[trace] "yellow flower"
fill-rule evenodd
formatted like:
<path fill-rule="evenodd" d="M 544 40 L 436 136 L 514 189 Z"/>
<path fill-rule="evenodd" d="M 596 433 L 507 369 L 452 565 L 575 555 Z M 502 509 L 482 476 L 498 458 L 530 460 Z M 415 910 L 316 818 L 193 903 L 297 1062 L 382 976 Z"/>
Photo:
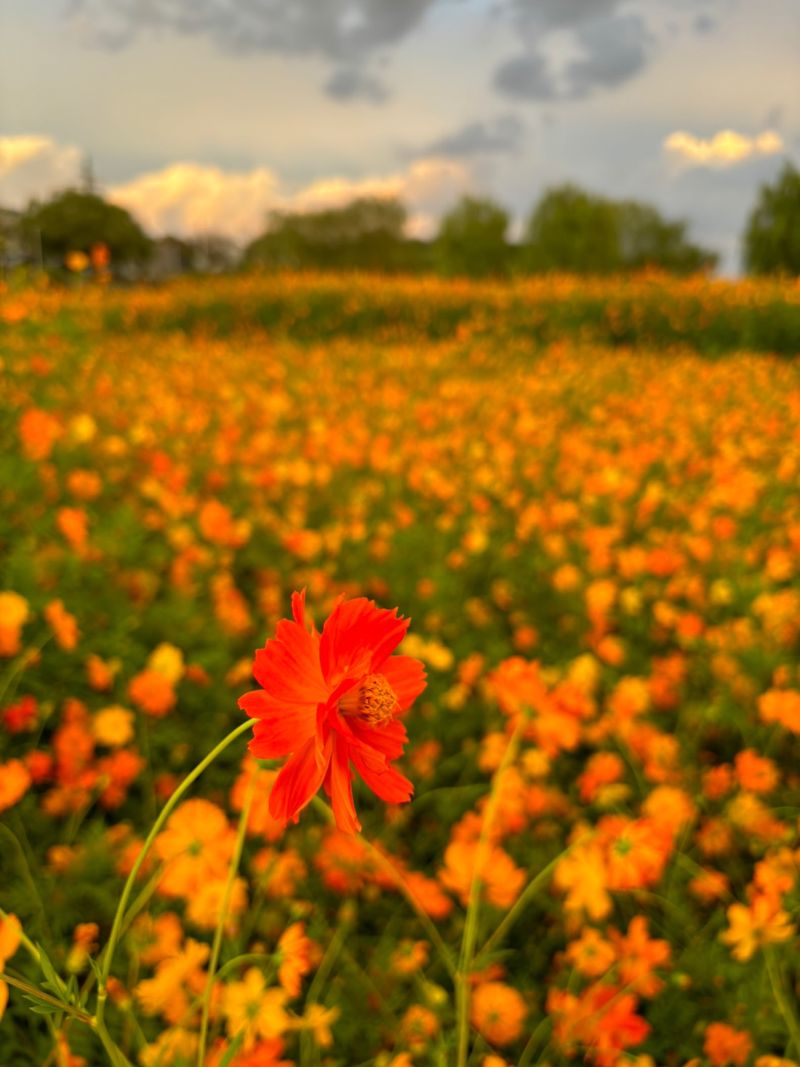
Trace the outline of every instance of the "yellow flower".
<path fill-rule="evenodd" d="M 25 598 L 13 591 L 0 592 L 0 657 L 10 657 L 16 655 L 19 649 L 21 629 L 29 616 L 29 606 Z"/>
<path fill-rule="evenodd" d="M 325 1048 L 330 1047 L 333 1041 L 333 1037 L 330 1027 L 338 1018 L 340 1014 L 338 1008 L 327 1009 L 322 1005 L 315 1002 L 306 1007 L 304 1015 L 300 1019 L 292 1021 L 292 1028 L 311 1031 L 318 1046 Z"/>
<path fill-rule="evenodd" d="M 158 645 L 148 658 L 147 665 L 149 669 L 158 673 L 174 686 L 183 676 L 185 670 L 183 654 L 181 650 L 169 643 L 164 642 Z"/>
<path fill-rule="evenodd" d="M 232 1039 L 242 1034 L 243 1046 L 246 1050 L 252 1047 L 259 1038 L 267 1039 L 279 1036 L 289 1026 L 289 1019 L 284 1009 L 288 995 L 280 988 L 267 989 L 264 976 L 258 968 L 249 968 L 241 981 L 228 984 L 223 991 L 222 1010 L 226 1018 L 228 1035 Z"/>
<path fill-rule="evenodd" d="M 728 909 L 729 929 L 720 934 L 720 939 L 731 946 L 732 954 L 736 959 L 743 962 L 749 960 L 758 948 L 770 943 L 775 943 L 787 940 L 796 932 L 787 913 L 767 896 L 758 896 L 747 906 L 733 903 Z"/>
<path fill-rule="evenodd" d="M 124 745 L 133 739 L 134 733 L 133 725 L 134 721 L 134 713 L 122 706 L 112 705 L 97 712 L 92 722 L 92 732 L 95 739 L 99 744 L 109 747 L 116 747 Z"/>

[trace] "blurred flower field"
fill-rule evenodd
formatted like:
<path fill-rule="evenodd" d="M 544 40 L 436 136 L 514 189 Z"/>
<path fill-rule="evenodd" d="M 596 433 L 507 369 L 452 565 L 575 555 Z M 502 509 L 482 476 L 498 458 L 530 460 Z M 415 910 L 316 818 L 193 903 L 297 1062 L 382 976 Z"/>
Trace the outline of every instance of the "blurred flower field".
<path fill-rule="evenodd" d="M 453 282 L 248 278 L 183 282 L 161 289 L 0 292 L 0 981 L 0 1063 L 5 1067 L 288 1067 L 449 1067 L 587 1063 L 603 1067 L 784 1067 L 800 1063 L 800 760 L 800 364 L 800 289 L 790 283 L 546 282 L 514 289 Z M 253 652 L 290 626 L 292 592 L 303 590 L 306 613 L 321 627 L 339 599 L 365 597 L 412 620 L 397 652 L 426 666 L 427 685 L 401 716 L 409 737 L 396 769 L 415 785 L 410 804 L 388 804 L 355 774 L 354 797 L 361 833 L 321 793 L 285 826 L 268 799 L 283 759 L 255 761 L 242 731 L 183 793 L 142 856 L 149 828 L 187 774 L 247 718 L 237 701 L 253 689 Z"/>

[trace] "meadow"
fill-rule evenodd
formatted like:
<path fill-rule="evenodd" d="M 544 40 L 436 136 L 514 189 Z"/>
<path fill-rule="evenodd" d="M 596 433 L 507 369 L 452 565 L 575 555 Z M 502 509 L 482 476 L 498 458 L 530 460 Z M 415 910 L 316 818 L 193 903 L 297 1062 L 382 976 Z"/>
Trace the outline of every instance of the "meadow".
<path fill-rule="evenodd" d="M 439 280 L 270 276 L 180 281 L 155 289 L 8 287 L 0 296 L 0 1011 L 1 1067 L 367 1067 L 562 1067 L 789 1067 L 800 1064 L 800 662 L 800 362 L 800 286 L 791 282 L 676 281 L 653 275 L 630 280 L 550 278 L 502 285 Z M 374 612 L 373 718 L 359 712 L 381 757 L 354 773 L 355 828 L 346 795 L 347 759 L 315 797 L 268 804 L 280 767 L 305 737 L 292 709 L 318 681 L 316 626 L 331 647 L 344 612 Z M 270 690 L 298 735 L 269 741 L 267 759 L 248 754 L 254 716 Z M 412 621 L 384 672 L 377 649 L 390 616 L 351 600 L 364 597 Z M 378 718 L 386 680 L 397 675 L 388 725 Z M 388 757 L 415 788 L 410 803 L 395 803 L 403 790 Z M 346 696 L 332 696 L 339 721 L 354 722 Z"/>

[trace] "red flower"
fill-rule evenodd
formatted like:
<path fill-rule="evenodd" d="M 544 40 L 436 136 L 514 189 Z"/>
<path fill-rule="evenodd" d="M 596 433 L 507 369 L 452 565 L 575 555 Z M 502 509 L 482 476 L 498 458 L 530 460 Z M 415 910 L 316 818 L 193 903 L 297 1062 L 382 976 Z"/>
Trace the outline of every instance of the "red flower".
<path fill-rule="evenodd" d="M 401 755 L 407 736 L 400 718 L 426 686 L 423 663 L 411 657 L 390 655 L 407 632 L 409 621 L 365 598 L 337 601 L 320 634 L 305 621 L 305 592 L 292 594 L 292 620 L 278 622 L 276 636 L 255 653 L 254 676 L 263 688 L 241 696 L 239 706 L 257 721 L 249 748 L 254 757 L 265 759 L 289 756 L 272 789 L 268 806 L 273 817 L 283 824 L 294 821 L 322 785 L 331 799 L 337 827 L 352 834 L 360 829 L 351 792 L 351 764 L 376 795 L 390 803 L 407 802 L 413 793 L 413 784 L 389 764 Z"/>

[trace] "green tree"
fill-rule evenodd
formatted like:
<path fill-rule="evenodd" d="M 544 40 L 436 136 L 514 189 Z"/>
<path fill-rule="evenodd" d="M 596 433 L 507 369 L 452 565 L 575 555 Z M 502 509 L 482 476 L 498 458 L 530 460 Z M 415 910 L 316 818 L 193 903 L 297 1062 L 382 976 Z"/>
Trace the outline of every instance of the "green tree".
<path fill-rule="evenodd" d="M 546 191 L 531 215 L 525 235 L 523 264 L 533 271 L 560 271 L 585 274 L 608 274 L 621 268 L 621 257 L 617 218 L 613 204 L 603 198 L 589 194 L 571 183 Z"/>
<path fill-rule="evenodd" d="M 24 214 L 21 226 L 29 241 L 40 242 L 44 259 L 61 263 L 68 252 L 77 251 L 88 253 L 93 244 L 105 243 L 110 251 L 112 264 L 143 264 L 151 254 L 152 242 L 133 218 L 125 209 L 109 203 L 95 193 L 75 190 L 68 190 L 57 194 L 44 203 L 33 201 Z"/>
<path fill-rule="evenodd" d="M 683 221 L 667 221 L 653 206 L 634 201 L 622 201 L 613 204 L 616 215 L 618 248 L 621 267 L 625 270 L 640 270 L 647 267 L 656 267 L 668 272 L 678 274 L 690 274 L 713 269 L 719 259 L 716 254 L 693 244 L 687 238 L 687 223 Z"/>
<path fill-rule="evenodd" d="M 481 199 L 465 196 L 458 203 L 442 220 L 435 246 L 435 261 L 443 273 L 450 275 L 484 276 L 499 275 L 507 272 L 509 264 L 509 248 L 506 238 L 510 218 L 502 206 L 489 199 Z"/>
<path fill-rule="evenodd" d="M 342 207 L 307 213 L 271 212 L 266 232 L 249 246 L 245 253 L 245 264 L 288 269 L 350 269 L 381 272 L 404 269 L 410 256 L 402 233 L 406 218 L 405 208 L 398 200 L 391 198 L 366 197 L 357 199 Z"/>
<path fill-rule="evenodd" d="M 532 214 L 528 225 L 523 253 L 523 263 L 533 271 L 555 270 L 583 274 L 607 274 L 619 271 L 635 271 L 654 266 L 670 273 L 687 274 L 712 269 L 718 260 L 716 254 L 693 244 L 687 239 L 687 222 L 666 220 L 654 206 L 636 201 L 616 201 L 595 195 L 569 184 L 547 191 Z"/>
<path fill-rule="evenodd" d="M 744 258 L 746 270 L 754 274 L 781 274 L 800 275 L 800 173 L 788 160 L 780 175 L 773 185 L 766 184 L 762 186 L 755 206 L 749 218 L 744 236 Z"/>

